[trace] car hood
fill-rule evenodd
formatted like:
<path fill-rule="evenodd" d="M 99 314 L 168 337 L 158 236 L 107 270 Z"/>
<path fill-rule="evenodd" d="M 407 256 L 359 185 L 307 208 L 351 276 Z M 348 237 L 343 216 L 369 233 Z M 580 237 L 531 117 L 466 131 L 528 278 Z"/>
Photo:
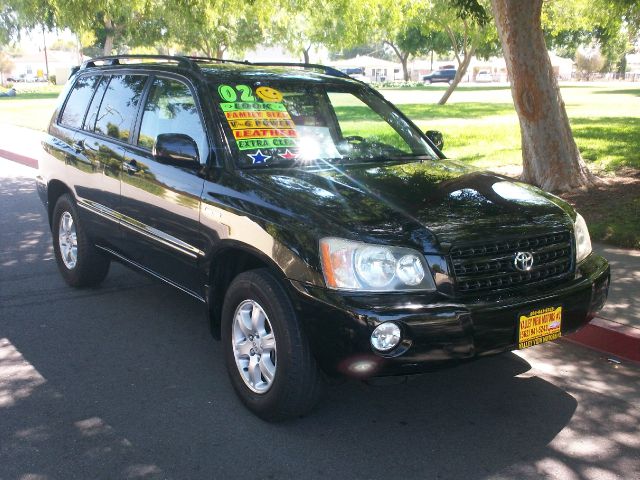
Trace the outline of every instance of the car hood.
<path fill-rule="evenodd" d="M 336 165 L 325 168 L 309 169 L 302 168 L 246 171 L 244 175 L 254 186 L 254 193 L 263 192 L 262 197 L 268 197 L 268 202 L 289 211 L 322 235 L 340 236 L 367 241 L 419 247 L 424 251 L 442 252 L 454 243 L 482 240 L 487 238 L 571 228 L 571 207 L 561 200 L 538 189 L 489 172 L 474 172 L 448 159 L 422 162 L 383 164 Z"/>

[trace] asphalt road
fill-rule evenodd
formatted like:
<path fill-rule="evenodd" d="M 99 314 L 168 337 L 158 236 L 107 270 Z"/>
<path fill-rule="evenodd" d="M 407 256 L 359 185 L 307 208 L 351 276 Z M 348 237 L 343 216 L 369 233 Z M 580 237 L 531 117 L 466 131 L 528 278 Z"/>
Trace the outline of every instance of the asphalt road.
<path fill-rule="evenodd" d="M 640 367 L 613 363 L 597 353 L 566 342 L 552 343 L 420 377 L 398 385 L 373 386 L 353 381 L 330 386 L 323 402 L 312 416 L 283 424 L 267 424 L 250 415 L 235 397 L 222 364 L 220 344 L 211 339 L 201 305 L 186 295 L 115 264 L 102 288 L 86 290 L 68 289 L 57 272 L 44 211 L 35 193 L 32 170 L 0 159 L 0 479 L 77 479 L 162 478 L 182 479 L 381 478 L 431 479 L 546 478 L 579 479 L 640 478 Z"/>

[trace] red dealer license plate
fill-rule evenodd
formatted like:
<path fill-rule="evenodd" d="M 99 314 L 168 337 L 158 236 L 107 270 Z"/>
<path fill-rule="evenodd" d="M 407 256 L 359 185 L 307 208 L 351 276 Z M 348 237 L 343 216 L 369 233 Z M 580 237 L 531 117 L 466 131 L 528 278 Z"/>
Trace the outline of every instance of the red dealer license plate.
<path fill-rule="evenodd" d="M 522 349 L 526 348 L 559 338 L 561 336 L 562 306 L 549 307 L 536 310 L 520 315 L 519 320 L 518 348 Z"/>

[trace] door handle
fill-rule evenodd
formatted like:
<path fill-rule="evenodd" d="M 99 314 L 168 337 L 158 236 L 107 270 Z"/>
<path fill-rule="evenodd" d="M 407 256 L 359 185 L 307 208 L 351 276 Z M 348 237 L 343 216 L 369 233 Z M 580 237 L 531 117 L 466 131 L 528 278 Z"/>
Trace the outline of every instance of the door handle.
<path fill-rule="evenodd" d="M 76 152 L 77 153 L 83 152 L 85 149 L 84 141 L 83 140 L 79 140 L 79 141 L 73 143 L 72 146 L 72 147 Z"/>
<path fill-rule="evenodd" d="M 132 175 L 140 171 L 140 168 L 137 163 L 135 159 L 132 159 L 131 161 L 123 163 L 123 169 L 130 175 Z"/>

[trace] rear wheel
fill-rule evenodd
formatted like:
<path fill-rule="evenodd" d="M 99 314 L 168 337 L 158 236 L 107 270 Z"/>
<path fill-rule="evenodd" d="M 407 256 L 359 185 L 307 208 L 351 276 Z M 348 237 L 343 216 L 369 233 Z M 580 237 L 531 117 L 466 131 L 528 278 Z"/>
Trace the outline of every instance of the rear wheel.
<path fill-rule="evenodd" d="M 58 267 L 65 281 L 73 287 L 87 287 L 97 285 L 104 280 L 109 270 L 110 260 L 99 252 L 89 239 L 84 228 L 80 223 L 75 204 L 70 195 L 64 194 L 58 199 L 54 208 L 52 222 L 52 231 L 54 251 Z"/>
<path fill-rule="evenodd" d="M 267 269 L 258 269 L 239 274 L 233 281 L 226 294 L 222 314 L 222 340 L 226 366 L 233 388 L 247 408 L 264 420 L 278 421 L 307 414 L 315 405 L 322 391 L 322 378 L 290 301 L 277 279 Z"/>

